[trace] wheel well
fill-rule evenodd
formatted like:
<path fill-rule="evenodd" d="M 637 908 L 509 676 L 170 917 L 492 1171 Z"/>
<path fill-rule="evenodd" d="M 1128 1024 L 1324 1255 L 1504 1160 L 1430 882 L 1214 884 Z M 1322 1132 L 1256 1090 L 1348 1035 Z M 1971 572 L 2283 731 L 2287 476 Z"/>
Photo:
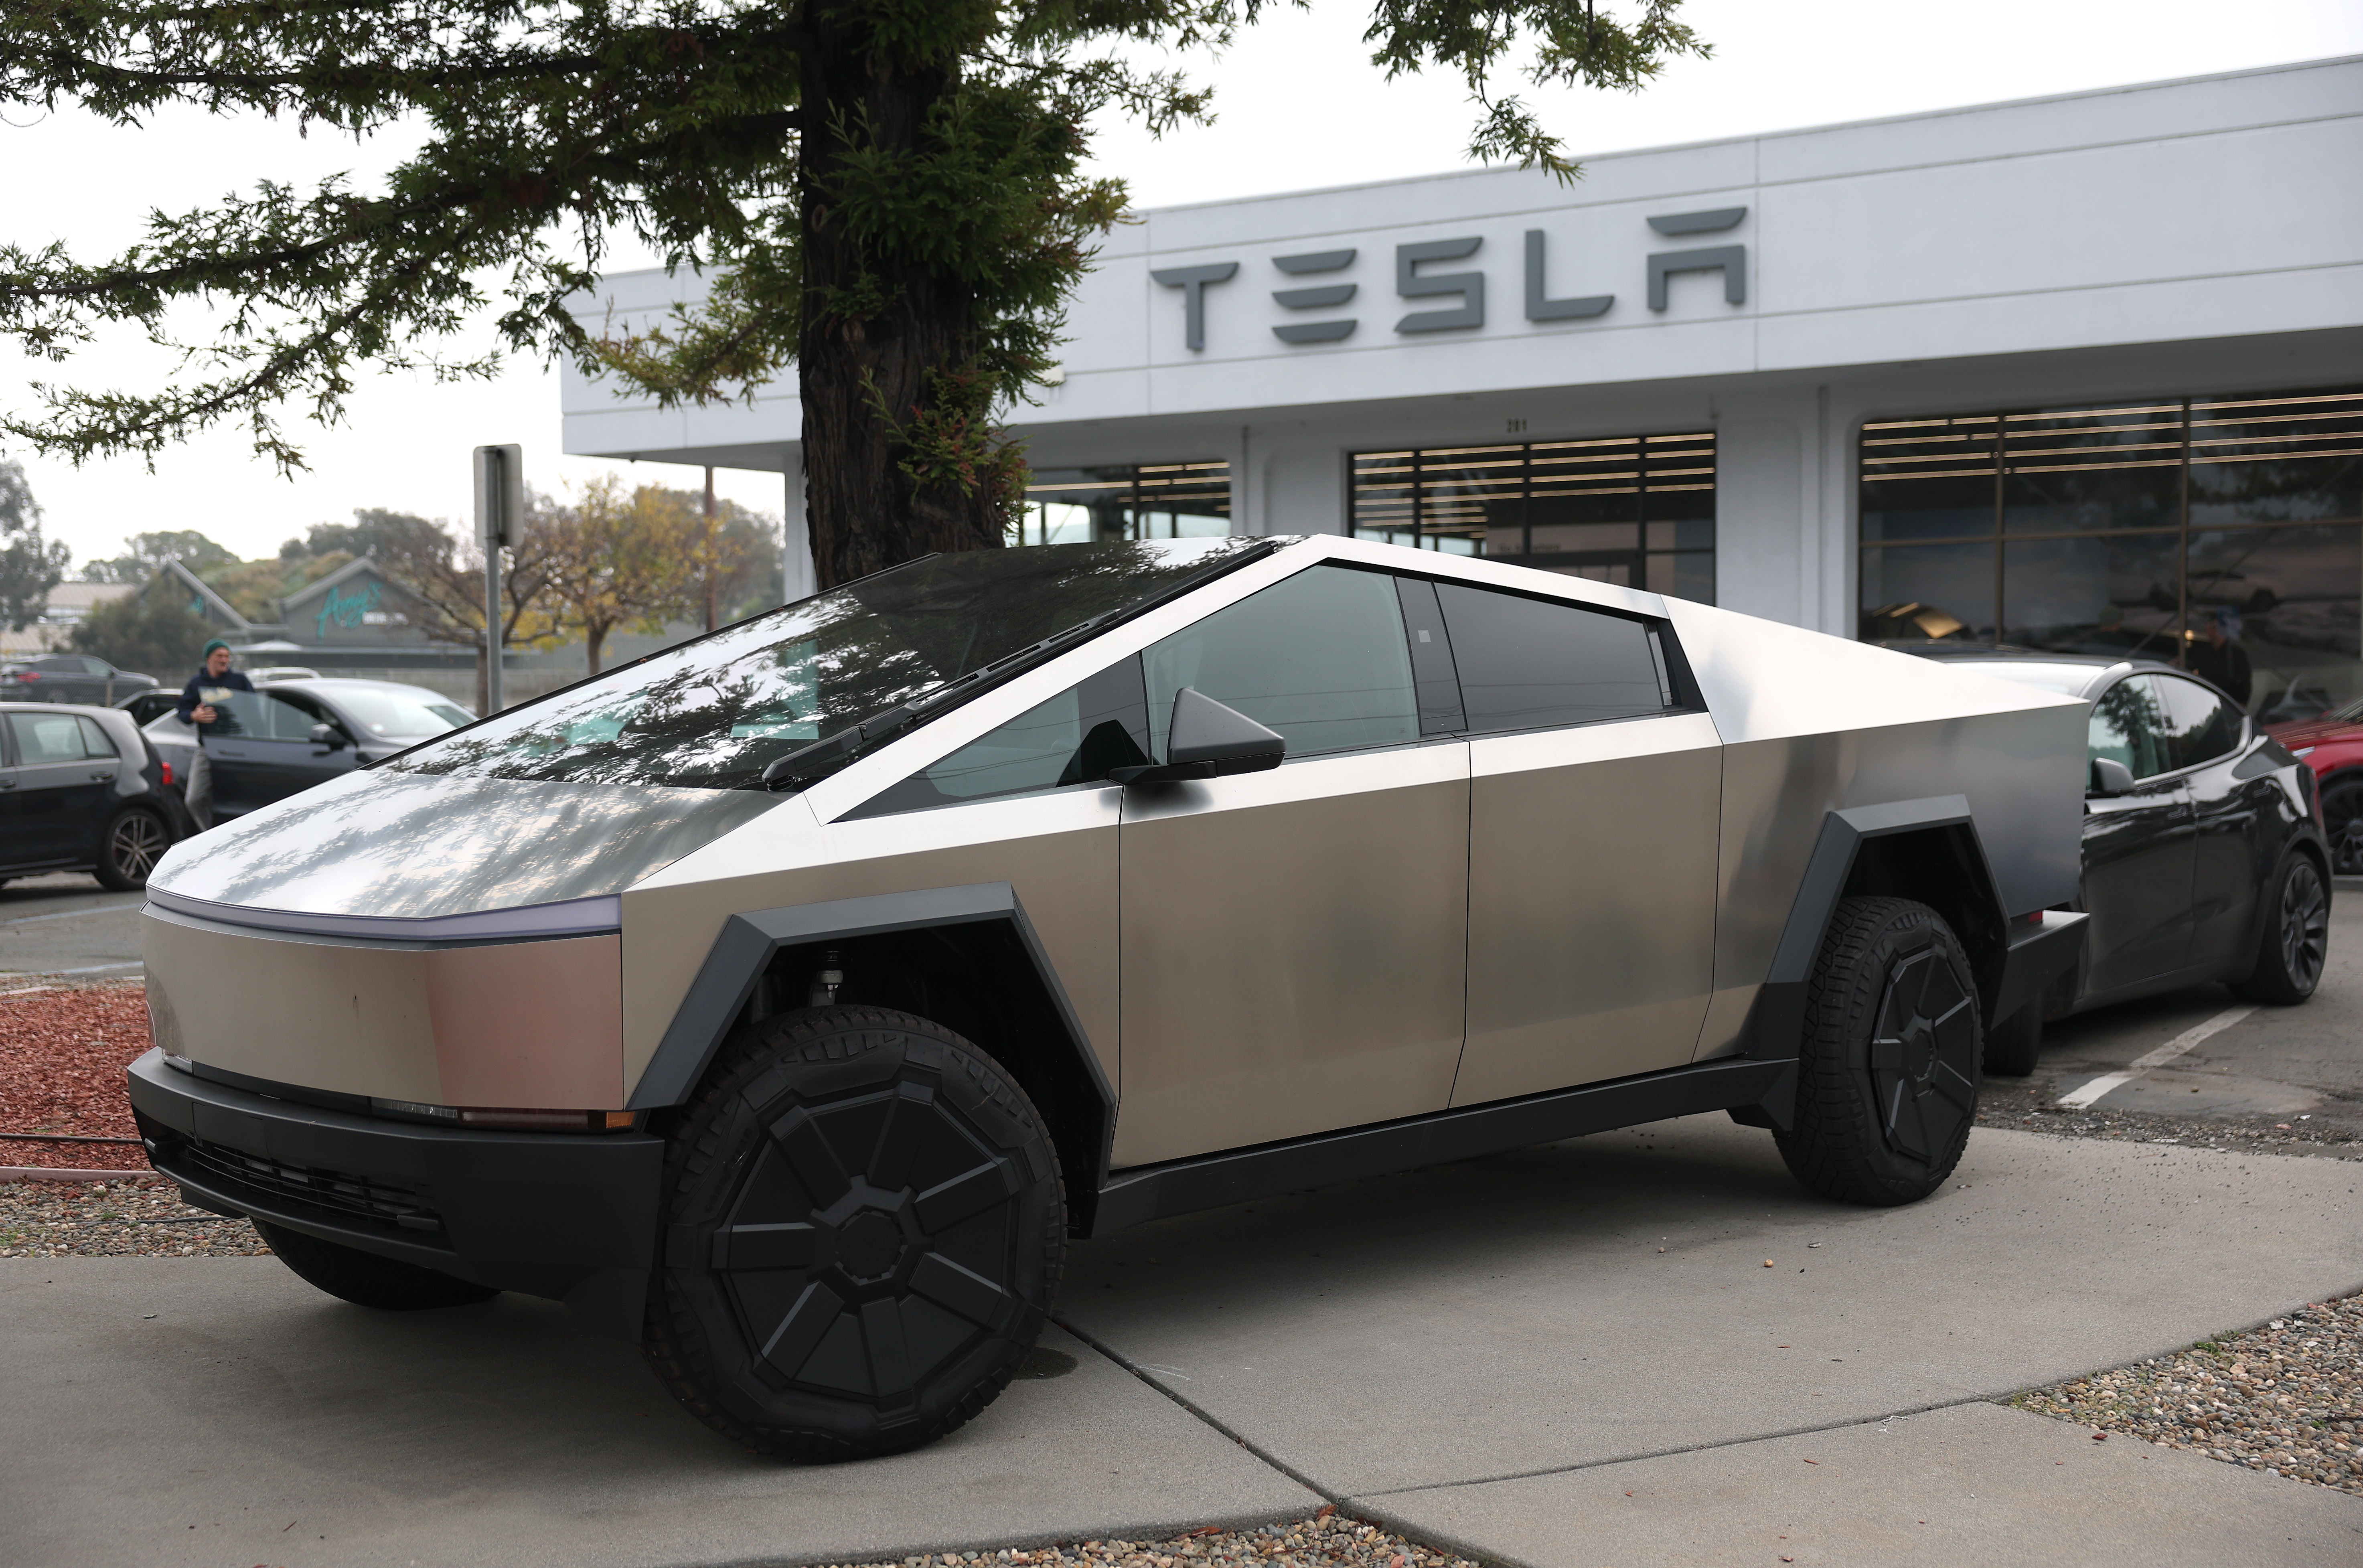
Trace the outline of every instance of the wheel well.
<path fill-rule="evenodd" d="M 2002 913 L 1981 851 L 1969 824 L 1957 823 L 1867 838 L 1859 844 L 1841 896 L 1896 896 L 1926 904 L 1947 922 L 1967 950 L 1979 987 L 1980 1006 L 1988 1025 L 2002 975 L 2006 946 Z"/>
<path fill-rule="evenodd" d="M 1014 923 L 998 919 L 836 939 L 782 947 L 771 958 L 738 1020 L 738 1027 L 809 1004 L 817 975 L 830 967 L 844 976 L 834 1000 L 905 1011 L 953 1029 L 983 1050 L 1013 1075 L 1046 1119 L 1064 1174 L 1070 1230 L 1087 1235 L 1112 1137 L 1112 1111 L 1083 1040 L 1075 1037 Z"/>

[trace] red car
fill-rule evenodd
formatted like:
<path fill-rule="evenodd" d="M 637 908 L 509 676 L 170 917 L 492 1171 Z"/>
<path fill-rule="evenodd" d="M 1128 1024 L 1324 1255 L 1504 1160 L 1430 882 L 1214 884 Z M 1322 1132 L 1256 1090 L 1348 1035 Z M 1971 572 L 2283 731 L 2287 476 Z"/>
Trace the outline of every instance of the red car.
<path fill-rule="evenodd" d="M 2313 770 L 2320 788 L 2320 803 L 2335 873 L 2340 875 L 2363 875 L 2363 701 L 2357 701 L 2314 718 L 2269 726 L 2269 732 Z"/>

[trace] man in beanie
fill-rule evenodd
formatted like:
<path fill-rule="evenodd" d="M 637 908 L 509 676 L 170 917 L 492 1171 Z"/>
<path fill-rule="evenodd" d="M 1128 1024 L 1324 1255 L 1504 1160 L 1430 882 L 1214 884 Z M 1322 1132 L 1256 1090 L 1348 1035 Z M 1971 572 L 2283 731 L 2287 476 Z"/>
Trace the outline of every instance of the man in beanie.
<path fill-rule="evenodd" d="M 232 692 L 252 692 L 254 688 L 243 673 L 231 669 L 232 654 L 227 643 L 216 638 L 205 645 L 203 668 L 185 684 L 175 711 L 180 720 L 197 728 L 198 743 L 185 788 L 185 803 L 200 831 L 213 827 L 212 779 L 204 740 L 207 735 L 237 733 L 237 719 L 216 705 L 226 705 Z"/>

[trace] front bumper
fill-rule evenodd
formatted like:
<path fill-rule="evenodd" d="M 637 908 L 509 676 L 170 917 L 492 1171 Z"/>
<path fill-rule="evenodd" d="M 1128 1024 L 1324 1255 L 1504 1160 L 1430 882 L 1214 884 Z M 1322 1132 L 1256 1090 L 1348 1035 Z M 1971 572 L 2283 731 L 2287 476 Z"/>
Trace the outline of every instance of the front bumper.
<path fill-rule="evenodd" d="M 658 1228 L 663 1141 L 647 1134 L 572 1135 L 510 1133 L 413 1125 L 310 1106 L 214 1083 L 166 1065 L 161 1050 L 150 1050 L 129 1067 L 129 1096 L 151 1163 L 203 1207 L 247 1215 L 365 1251 L 427 1267 L 485 1285 L 562 1301 L 591 1327 L 638 1341 Z"/>

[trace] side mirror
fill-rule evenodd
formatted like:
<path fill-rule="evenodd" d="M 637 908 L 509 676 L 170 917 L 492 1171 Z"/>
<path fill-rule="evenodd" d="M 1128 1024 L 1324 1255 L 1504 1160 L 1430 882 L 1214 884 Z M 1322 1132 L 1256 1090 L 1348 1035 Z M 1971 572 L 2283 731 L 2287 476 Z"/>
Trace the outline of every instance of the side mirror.
<path fill-rule="evenodd" d="M 1110 769 L 1108 778 L 1125 784 L 1201 780 L 1266 770 L 1279 766 L 1285 755 L 1284 737 L 1192 688 L 1183 687 L 1175 695 L 1168 738 L 1169 761 L 1163 764 L 1141 764 Z"/>
<path fill-rule="evenodd" d="M 2121 795 L 2135 791 L 2136 781 L 2125 764 L 2110 758 L 2091 759 L 2088 795 L 2103 797 Z"/>
<path fill-rule="evenodd" d="M 342 749 L 350 744 L 349 738 L 336 726 L 324 722 L 315 724 L 308 732 L 311 744 L 327 747 L 331 751 Z"/>

